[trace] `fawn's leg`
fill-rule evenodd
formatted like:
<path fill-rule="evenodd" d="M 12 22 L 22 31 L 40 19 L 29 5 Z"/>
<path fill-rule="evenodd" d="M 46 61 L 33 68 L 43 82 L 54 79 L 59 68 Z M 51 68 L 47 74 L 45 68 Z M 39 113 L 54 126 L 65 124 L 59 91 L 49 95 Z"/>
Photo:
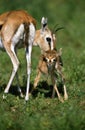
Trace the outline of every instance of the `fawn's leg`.
<path fill-rule="evenodd" d="M 56 97 L 55 96 L 55 90 L 53 86 L 52 98 Z"/>
<path fill-rule="evenodd" d="M 68 96 L 65 84 L 64 85 L 64 99 L 67 100 L 68 98 Z"/>
<path fill-rule="evenodd" d="M 60 94 L 56 85 L 55 83 L 54 88 L 57 94 L 58 98 L 61 102 L 65 102 L 64 101 Z"/>
<path fill-rule="evenodd" d="M 63 84 L 64 92 L 64 99 L 67 100 L 68 98 L 68 96 L 65 84 L 65 80 L 64 76 L 60 70 L 59 73 L 61 75 L 62 81 L 64 85 Z"/>
<path fill-rule="evenodd" d="M 36 88 L 40 79 L 41 75 L 41 73 L 39 69 L 38 68 L 38 73 L 34 81 L 34 90 Z"/>
<path fill-rule="evenodd" d="M 53 92 L 55 90 L 57 94 L 58 98 L 62 103 L 63 101 L 63 99 L 60 94 L 57 87 L 54 75 L 51 75 L 51 79 L 53 84 Z"/>

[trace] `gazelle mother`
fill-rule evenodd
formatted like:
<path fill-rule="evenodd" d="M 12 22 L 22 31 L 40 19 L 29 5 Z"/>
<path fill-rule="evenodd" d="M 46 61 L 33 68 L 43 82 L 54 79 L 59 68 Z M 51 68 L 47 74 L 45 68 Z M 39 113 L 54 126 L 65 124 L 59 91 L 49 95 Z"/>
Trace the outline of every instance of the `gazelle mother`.
<path fill-rule="evenodd" d="M 27 66 L 27 76 L 28 74 L 27 81 L 27 87 L 25 99 L 27 101 L 29 98 L 28 94 L 29 92 L 30 75 L 31 71 L 31 56 L 32 46 L 35 34 L 35 27 L 36 23 L 34 18 L 32 17 L 26 12 L 22 10 L 18 11 L 13 11 L 5 13 L 1 15 L 0 16 L 0 48 L 6 51 L 10 58 L 13 65 L 13 68 L 11 76 L 7 85 L 4 91 L 5 94 L 8 93 L 10 87 L 15 76 L 16 75 L 18 81 L 18 76 L 17 71 L 19 67 L 19 61 L 16 54 L 17 48 L 25 47 L 26 54 Z M 22 97 L 22 93 L 20 87 L 19 90 Z M 5 97 L 3 94 L 3 98 Z"/>
<path fill-rule="evenodd" d="M 44 50 L 48 50 L 49 49 L 49 45 L 48 44 L 52 45 L 52 50 L 54 45 L 54 43 L 53 45 L 55 39 L 53 35 L 49 29 L 47 29 L 47 20 L 44 18 L 42 18 L 42 28 L 39 30 L 35 32 L 35 29 L 36 23 L 35 19 L 26 12 L 23 10 L 19 10 L 17 11 L 12 11 L 4 13 L 1 15 L 0 16 L 0 50 L 4 50 L 9 56 L 13 65 L 13 68 L 12 73 L 10 77 L 9 81 L 4 91 L 3 99 L 4 97 L 5 99 L 5 94 L 7 94 L 15 76 L 16 76 L 18 82 L 18 73 L 17 73 L 19 66 L 19 61 L 16 54 L 18 48 L 26 47 L 25 48 L 27 64 L 27 76 L 28 74 L 27 80 L 27 84 L 25 100 L 28 101 L 29 97 L 29 87 L 30 83 L 31 65 L 31 58 L 32 46 L 37 44 L 41 47 L 41 51 L 44 44 L 45 45 Z M 23 96 L 21 90 L 19 86 L 18 85 L 19 91 L 21 96 Z"/>

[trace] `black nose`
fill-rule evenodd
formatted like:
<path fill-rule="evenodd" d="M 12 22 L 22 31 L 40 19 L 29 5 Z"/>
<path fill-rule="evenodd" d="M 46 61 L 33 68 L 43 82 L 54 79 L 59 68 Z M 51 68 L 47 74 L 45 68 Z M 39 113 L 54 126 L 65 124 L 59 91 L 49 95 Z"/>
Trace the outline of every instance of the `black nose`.
<path fill-rule="evenodd" d="M 47 42 L 51 42 L 51 38 L 49 37 L 46 38 Z"/>

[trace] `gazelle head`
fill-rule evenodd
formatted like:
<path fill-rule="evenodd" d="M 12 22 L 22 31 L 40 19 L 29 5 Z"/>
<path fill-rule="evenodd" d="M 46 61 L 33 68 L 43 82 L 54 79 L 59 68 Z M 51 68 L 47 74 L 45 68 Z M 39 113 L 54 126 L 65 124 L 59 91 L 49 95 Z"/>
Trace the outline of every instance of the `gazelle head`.
<path fill-rule="evenodd" d="M 40 47 L 41 51 L 53 50 L 55 48 L 56 38 L 54 33 L 53 35 L 53 33 L 48 27 L 47 18 L 42 17 L 41 22 L 41 29 L 40 30 L 36 30 L 35 38 L 34 41 L 33 45 L 36 45 L 34 46 L 38 45 Z"/>
<path fill-rule="evenodd" d="M 61 56 L 62 51 L 61 53 L 61 49 L 58 51 L 54 50 L 50 50 L 46 51 L 43 55 L 43 59 L 45 62 L 48 68 L 48 69 L 53 70 L 54 69 L 56 64 L 60 65 L 59 64 L 59 56 Z"/>
<path fill-rule="evenodd" d="M 63 29 L 63 27 L 58 27 L 58 24 L 55 26 L 53 30 L 49 29 L 48 26 L 48 22 L 47 18 L 42 17 L 41 22 L 41 29 L 40 30 L 36 30 L 36 32 L 34 41 L 33 45 L 36 46 L 37 44 L 40 48 L 42 53 L 43 52 L 48 51 L 48 50 L 52 50 L 56 48 L 56 32 L 60 30 L 61 29 Z"/>
<path fill-rule="evenodd" d="M 55 48 L 55 44 L 56 38 L 54 33 L 53 35 L 53 32 L 48 28 L 47 19 L 47 18 L 42 17 L 41 24 L 41 35 L 46 45 L 47 44 L 48 45 L 50 50 L 53 50 Z"/>

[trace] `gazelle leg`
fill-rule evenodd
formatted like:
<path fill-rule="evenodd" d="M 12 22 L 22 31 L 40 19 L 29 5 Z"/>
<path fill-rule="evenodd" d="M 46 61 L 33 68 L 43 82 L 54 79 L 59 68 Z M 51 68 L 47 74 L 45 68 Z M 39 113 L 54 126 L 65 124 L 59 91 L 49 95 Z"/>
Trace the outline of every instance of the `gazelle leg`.
<path fill-rule="evenodd" d="M 68 95 L 66 90 L 66 86 L 64 84 L 64 99 L 67 100 L 68 99 Z"/>
<path fill-rule="evenodd" d="M 64 76 L 61 74 L 62 79 L 63 83 L 64 95 L 64 99 L 67 100 L 68 98 L 67 90 L 66 89 Z"/>
<path fill-rule="evenodd" d="M 58 98 L 61 102 L 65 102 L 64 101 L 60 94 L 56 85 L 55 83 L 54 88 L 58 96 Z"/>
<path fill-rule="evenodd" d="M 34 90 L 36 88 L 40 79 L 41 73 L 38 69 L 38 73 L 34 81 Z"/>
<path fill-rule="evenodd" d="M 55 84 L 54 75 L 51 75 L 52 84 L 54 85 Z M 55 94 L 55 87 L 53 86 L 52 98 L 54 98 Z"/>
<path fill-rule="evenodd" d="M 53 86 L 52 98 L 56 97 L 55 96 L 55 90 Z"/>
<path fill-rule="evenodd" d="M 27 49 L 26 47 L 26 52 L 27 66 L 27 84 L 26 93 L 25 100 L 28 101 L 29 97 L 29 91 L 30 81 L 31 67 L 31 57 L 32 45 L 29 45 Z"/>
<path fill-rule="evenodd" d="M 28 45 L 26 47 L 26 53 L 27 67 L 27 87 L 26 92 L 25 101 L 28 101 L 29 97 L 29 89 L 30 81 L 31 67 L 31 57 L 32 47 L 34 39 L 35 33 L 35 28 L 33 24 L 31 23 L 29 26 L 29 32 Z"/>
<path fill-rule="evenodd" d="M 18 91 L 19 92 L 20 96 L 22 98 L 25 96 L 23 95 L 21 88 L 20 88 L 19 76 L 18 76 L 18 72 L 16 73 L 16 81 L 17 81 Z M 15 53 L 15 56 L 17 56 L 17 48 L 15 48 L 15 52 L 13 47 L 13 51 Z M 17 57 L 16 58 L 17 58 Z"/>
<path fill-rule="evenodd" d="M 12 74 L 11 75 L 8 83 L 6 89 L 5 87 L 4 93 L 8 93 L 9 91 L 9 89 L 12 83 L 17 71 L 19 66 L 19 62 L 17 57 L 15 53 L 14 52 L 14 48 L 11 48 L 9 45 L 6 49 L 6 51 L 8 54 L 12 62 L 13 66 Z M 4 94 L 3 97 L 4 99 Z"/>
<path fill-rule="evenodd" d="M 59 100 L 62 102 L 64 102 L 63 99 L 60 94 L 56 85 L 56 83 L 54 75 L 51 75 L 51 78 L 53 85 L 54 88 L 53 89 L 55 89 L 56 92 Z M 53 91 L 54 91 L 55 90 L 53 90 Z"/>
<path fill-rule="evenodd" d="M 61 70 L 58 70 L 59 73 L 62 79 L 64 91 L 64 99 L 67 100 L 68 98 L 68 96 L 65 84 L 65 80 L 64 75 L 63 75 Z"/>
<path fill-rule="evenodd" d="M 18 74 L 17 72 L 16 74 L 16 78 L 18 87 L 18 91 L 20 95 L 21 98 L 25 97 L 24 96 L 20 87 L 19 79 Z"/>

